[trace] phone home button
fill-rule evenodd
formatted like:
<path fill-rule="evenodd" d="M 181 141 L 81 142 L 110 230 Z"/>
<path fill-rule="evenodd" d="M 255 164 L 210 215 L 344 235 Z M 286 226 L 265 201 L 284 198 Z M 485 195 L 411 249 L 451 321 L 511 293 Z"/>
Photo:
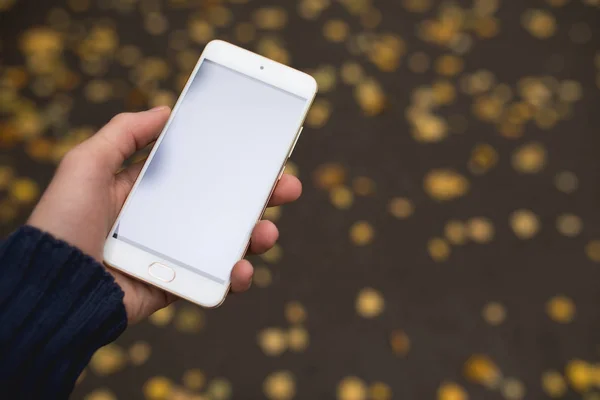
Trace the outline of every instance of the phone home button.
<path fill-rule="evenodd" d="M 151 276 L 164 282 L 170 282 L 174 280 L 175 276 L 175 271 L 171 268 L 157 262 L 155 262 L 148 267 L 148 271 Z"/>

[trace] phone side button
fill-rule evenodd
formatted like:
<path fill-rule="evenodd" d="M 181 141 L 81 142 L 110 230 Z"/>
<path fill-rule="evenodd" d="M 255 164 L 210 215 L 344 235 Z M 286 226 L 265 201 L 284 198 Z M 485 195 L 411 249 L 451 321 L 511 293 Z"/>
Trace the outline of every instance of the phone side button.
<path fill-rule="evenodd" d="M 148 268 L 148 272 L 151 276 L 164 282 L 172 282 L 175 278 L 175 271 L 171 268 L 164 265 L 156 262 L 151 264 Z"/>

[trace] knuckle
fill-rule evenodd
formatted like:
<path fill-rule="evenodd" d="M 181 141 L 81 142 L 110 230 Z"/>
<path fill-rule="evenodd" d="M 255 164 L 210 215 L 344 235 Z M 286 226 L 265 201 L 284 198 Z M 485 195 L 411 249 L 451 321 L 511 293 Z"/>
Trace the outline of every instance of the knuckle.
<path fill-rule="evenodd" d="M 127 125 L 131 119 L 131 118 L 133 114 L 131 113 L 121 113 L 116 115 L 110 120 L 109 125 Z"/>
<path fill-rule="evenodd" d="M 66 153 L 61 162 L 60 165 L 63 168 L 72 168 L 87 163 L 89 159 L 89 155 L 85 149 L 82 145 L 77 145 Z"/>
<path fill-rule="evenodd" d="M 133 135 L 136 125 L 136 113 L 120 113 L 115 116 L 107 126 L 107 130 L 113 132 L 113 136 L 115 131 L 121 135 Z"/>
<path fill-rule="evenodd" d="M 118 125 L 127 123 L 131 117 L 132 114 L 130 113 L 119 113 L 111 119 L 110 124 L 116 124 Z"/>

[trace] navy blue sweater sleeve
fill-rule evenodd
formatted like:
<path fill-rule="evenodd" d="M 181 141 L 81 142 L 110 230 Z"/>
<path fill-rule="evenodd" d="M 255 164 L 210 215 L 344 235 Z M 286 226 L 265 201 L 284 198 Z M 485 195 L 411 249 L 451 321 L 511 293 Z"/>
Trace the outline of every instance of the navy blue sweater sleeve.
<path fill-rule="evenodd" d="M 32 227 L 25 226 L 13 233 L 0 247 L 0 391 L 4 394 L 12 393 L 11 398 L 30 398 L 59 399 L 68 397 L 79 375 L 97 349 L 114 340 L 123 332 L 127 324 L 126 312 L 123 303 L 123 293 L 110 274 L 96 261 L 70 245 Z"/>

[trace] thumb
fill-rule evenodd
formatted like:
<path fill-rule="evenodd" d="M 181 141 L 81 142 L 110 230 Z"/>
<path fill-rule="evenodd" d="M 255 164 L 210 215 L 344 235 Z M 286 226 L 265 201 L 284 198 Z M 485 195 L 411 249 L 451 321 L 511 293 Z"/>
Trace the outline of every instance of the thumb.
<path fill-rule="evenodd" d="M 109 169 L 111 173 L 115 174 L 121 167 L 125 160 L 139 150 L 143 148 L 153 141 L 157 139 L 165 125 L 170 115 L 170 109 L 167 107 L 158 107 L 148 111 L 136 113 L 125 113 L 115 116 L 112 120 L 90 139 L 82 144 L 84 148 L 93 153 L 97 162 Z"/>

